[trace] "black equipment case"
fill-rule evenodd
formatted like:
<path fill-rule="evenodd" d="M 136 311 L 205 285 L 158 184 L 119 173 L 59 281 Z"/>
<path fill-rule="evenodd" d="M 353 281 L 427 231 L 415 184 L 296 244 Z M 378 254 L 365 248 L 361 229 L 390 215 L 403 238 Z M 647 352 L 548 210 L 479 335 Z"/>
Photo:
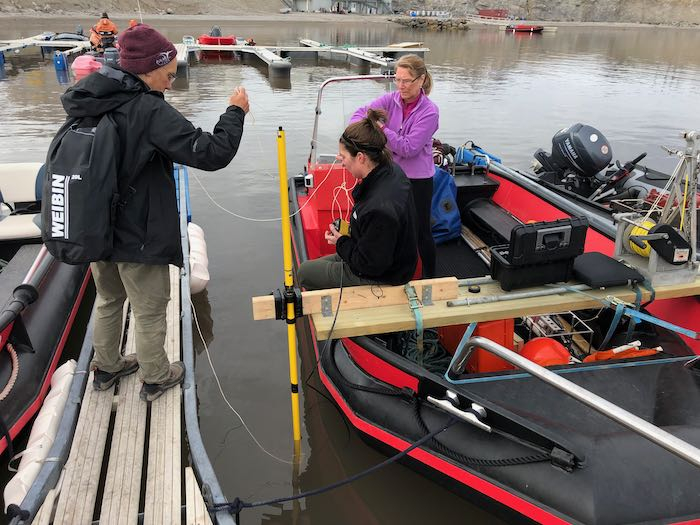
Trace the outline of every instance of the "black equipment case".
<path fill-rule="evenodd" d="M 499 281 L 502 289 L 508 291 L 514 289 L 565 281 L 571 278 L 574 258 L 583 253 L 588 222 L 585 217 L 573 217 L 549 222 L 541 222 L 518 225 L 511 230 L 510 243 L 491 247 L 491 277 Z"/>

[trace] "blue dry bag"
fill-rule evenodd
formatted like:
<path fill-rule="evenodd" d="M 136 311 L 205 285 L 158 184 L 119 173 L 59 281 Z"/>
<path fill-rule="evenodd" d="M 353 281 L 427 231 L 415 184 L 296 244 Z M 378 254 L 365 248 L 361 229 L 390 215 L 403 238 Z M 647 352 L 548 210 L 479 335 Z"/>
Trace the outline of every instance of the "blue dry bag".
<path fill-rule="evenodd" d="M 433 182 L 433 191 L 431 213 L 431 224 L 432 234 L 436 244 L 440 244 L 452 239 L 459 237 L 461 233 L 461 224 L 460 213 L 456 202 L 457 192 L 456 184 L 450 173 L 440 168 L 435 167 Z"/>
<path fill-rule="evenodd" d="M 481 166 L 486 166 L 486 160 L 485 155 L 489 157 L 490 161 L 501 163 L 501 158 L 498 157 L 487 152 L 475 144 L 470 140 L 456 149 L 455 158 L 455 163 L 460 164 L 471 164 Z"/>

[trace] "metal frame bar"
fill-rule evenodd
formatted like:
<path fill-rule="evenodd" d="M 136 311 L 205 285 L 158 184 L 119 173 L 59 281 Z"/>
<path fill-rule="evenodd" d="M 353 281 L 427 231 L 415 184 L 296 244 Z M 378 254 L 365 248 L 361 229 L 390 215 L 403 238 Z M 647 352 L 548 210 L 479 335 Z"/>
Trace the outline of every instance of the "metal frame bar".
<path fill-rule="evenodd" d="M 192 335 L 192 314 L 190 298 L 190 291 L 189 242 L 187 232 L 187 199 L 185 191 L 180 191 L 179 197 L 180 209 L 180 229 L 183 258 L 183 266 L 180 277 L 181 313 L 181 331 L 183 358 L 185 365 L 185 377 L 183 388 L 185 425 L 194 472 L 201 484 L 204 498 L 207 503 L 223 504 L 228 502 L 223 493 L 203 443 L 198 422 L 197 409 L 196 384 L 194 374 L 194 351 Z M 212 517 L 215 523 L 225 525 L 236 525 L 235 519 L 230 513 L 223 509 L 216 512 Z M 186 188 L 185 178 L 187 169 L 183 166 L 176 166 L 179 190 Z"/>
<path fill-rule="evenodd" d="M 654 425 L 589 391 L 506 348 L 486 338 L 477 336 L 471 338 L 460 353 L 456 355 L 447 374 L 454 372 L 459 373 L 475 348 L 480 348 L 491 353 L 524 370 L 539 379 L 640 435 L 660 446 L 677 456 L 700 468 L 700 449 L 699 449 Z"/>
<path fill-rule="evenodd" d="M 311 148 L 308 160 L 308 164 L 314 164 L 316 161 L 316 155 L 319 118 L 321 114 L 321 107 L 323 91 L 328 84 L 346 81 L 365 80 L 390 80 L 393 78 L 393 74 L 382 74 L 380 75 L 356 75 L 340 77 L 333 77 L 323 82 L 319 88 L 315 110 L 314 124 L 311 142 Z"/>

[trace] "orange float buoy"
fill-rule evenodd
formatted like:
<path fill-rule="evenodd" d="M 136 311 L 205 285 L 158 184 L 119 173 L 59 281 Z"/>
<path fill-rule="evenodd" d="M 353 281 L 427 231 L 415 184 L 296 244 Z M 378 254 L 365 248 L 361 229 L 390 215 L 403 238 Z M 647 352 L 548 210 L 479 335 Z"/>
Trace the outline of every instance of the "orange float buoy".
<path fill-rule="evenodd" d="M 567 349 L 558 341 L 554 339 L 545 337 L 539 337 L 526 342 L 520 353 L 524 357 L 533 362 L 541 366 L 565 365 L 569 363 L 570 355 Z"/>

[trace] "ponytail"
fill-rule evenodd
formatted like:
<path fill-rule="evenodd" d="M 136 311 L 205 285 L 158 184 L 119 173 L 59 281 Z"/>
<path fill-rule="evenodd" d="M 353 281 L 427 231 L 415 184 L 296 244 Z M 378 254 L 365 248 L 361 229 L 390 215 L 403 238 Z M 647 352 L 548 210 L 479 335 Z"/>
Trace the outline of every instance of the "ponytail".
<path fill-rule="evenodd" d="M 350 154 L 354 157 L 361 151 L 373 162 L 380 165 L 384 165 L 391 164 L 392 160 L 391 151 L 386 147 L 387 139 L 380 125 L 386 123 L 387 115 L 383 110 L 375 109 L 369 109 L 365 118 L 350 125 L 346 128 L 340 139 L 347 149 Z"/>

